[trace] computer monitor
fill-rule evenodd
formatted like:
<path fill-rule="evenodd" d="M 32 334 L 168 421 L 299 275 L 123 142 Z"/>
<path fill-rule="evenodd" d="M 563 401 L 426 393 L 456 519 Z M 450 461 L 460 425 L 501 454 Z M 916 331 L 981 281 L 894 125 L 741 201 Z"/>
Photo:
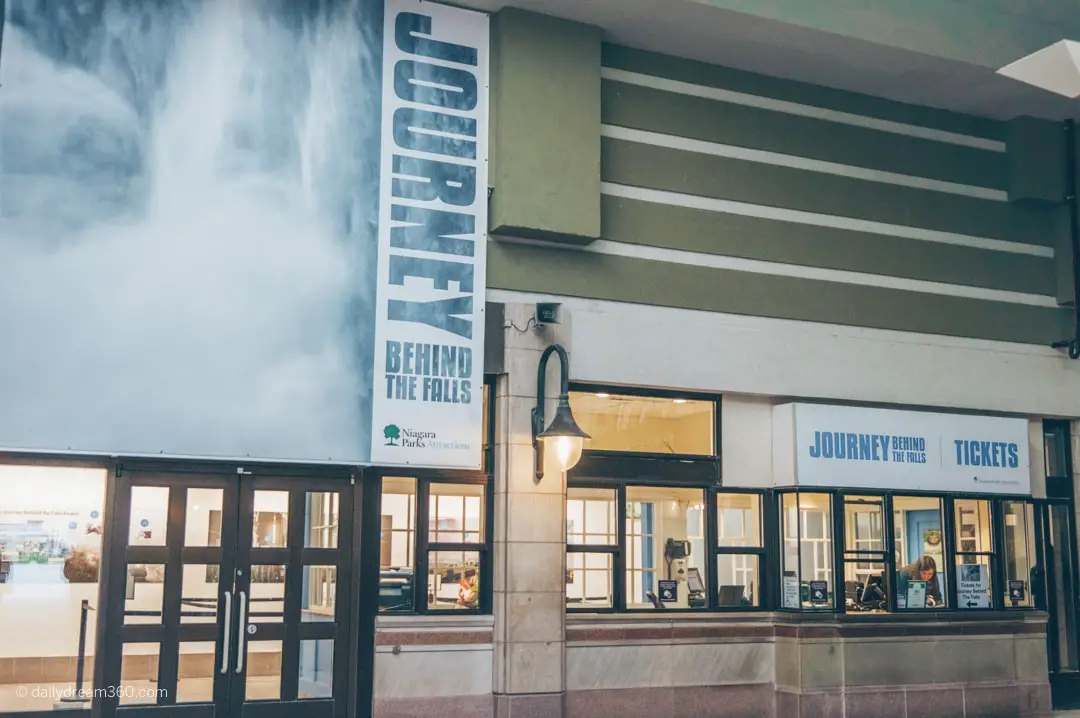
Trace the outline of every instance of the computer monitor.
<path fill-rule="evenodd" d="M 718 602 L 718 606 L 740 606 L 744 597 L 745 589 L 744 585 L 737 584 L 735 585 L 721 585 L 719 589 Z"/>
<path fill-rule="evenodd" d="M 695 567 L 691 567 L 687 569 L 687 586 L 690 593 L 701 593 L 705 590 L 699 569 Z"/>
<path fill-rule="evenodd" d="M 859 597 L 859 603 L 864 604 L 876 604 L 885 601 L 885 594 L 882 574 L 872 574 L 867 578 L 866 583 Z"/>

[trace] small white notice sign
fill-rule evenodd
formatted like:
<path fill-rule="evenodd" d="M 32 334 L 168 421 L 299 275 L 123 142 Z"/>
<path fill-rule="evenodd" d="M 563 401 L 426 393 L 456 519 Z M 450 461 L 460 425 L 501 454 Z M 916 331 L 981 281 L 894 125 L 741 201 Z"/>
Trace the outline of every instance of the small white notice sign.
<path fill-rule="evenodd" d="M 783 608 L 801 608 L 800 586 L 798 578 L 794 576 L 783 576 Z"/>
<path fill-rule="evenodd" d="M 983 564 L 962 564 L 957 567 L 957 606 L 962 609 L 989 608 L 989 591 L 987 566 Z"/>

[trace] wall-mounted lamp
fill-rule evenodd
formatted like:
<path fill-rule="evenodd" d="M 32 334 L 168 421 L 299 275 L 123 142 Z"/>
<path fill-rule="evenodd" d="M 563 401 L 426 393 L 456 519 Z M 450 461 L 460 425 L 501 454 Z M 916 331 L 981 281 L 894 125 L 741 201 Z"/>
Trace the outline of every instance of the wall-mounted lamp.
<path fill-rule="evenodd" d="M 540 358 L 537 381 L 537 404 L 532 411 L 532 432 L 534 451 L 535 479 L 540 480 L 544 475 L 543 460 L 546 446 L 550 441 L 553 446 L 561 471 L 567 471 L 577 464 L 581 456 L 585 440 L 591 437 L 578 426 L 573 418 L 568 396 L 569 367 L 567 353 L 563 347 L 556 344 L 546 348 Z M 544 429 L 544 412 L 546 369 L 548 360 L 552 353 L 557 353 L 560 361 L 560 391 L 555 414 L 550 424 Z"/>

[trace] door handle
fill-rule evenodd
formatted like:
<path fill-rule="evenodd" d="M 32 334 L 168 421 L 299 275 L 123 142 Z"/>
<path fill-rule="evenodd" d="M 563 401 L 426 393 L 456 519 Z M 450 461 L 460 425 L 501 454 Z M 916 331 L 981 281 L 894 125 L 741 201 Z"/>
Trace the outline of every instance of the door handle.
<path fill-rule="evenodd" d="M 245 592 L 241 591 L 239 594 L 239 606 L 240 616 L 238 626 L 238 637 L 237 662 L 235 671 L 238 675 L 243 671 L 245 655 L 245 644 L 247 629 L 247 602 Z"/>
<path fill-rule="evenodd" d="M 231 632 L 231 616 L 232 612 L 231 603 L 232 596 L 230 591 L 224 591 L 225 604 L 224 613 L 224 626 L 222 655 L 220 673 L 223 674 L 227 673 L 228 667 Z"/>

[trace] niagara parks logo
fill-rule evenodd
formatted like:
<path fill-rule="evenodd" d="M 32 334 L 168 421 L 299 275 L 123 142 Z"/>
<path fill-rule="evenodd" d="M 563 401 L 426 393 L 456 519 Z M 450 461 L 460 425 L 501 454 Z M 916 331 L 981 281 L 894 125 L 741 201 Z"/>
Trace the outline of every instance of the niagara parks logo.
<path fill-rule="evenodd" d="M 395 424 L 389 424 L 384 427 L 383 435 L 386 440 L 385 446 L 409 448 L 444 450 L 467 450 L 471 448 L 469 444 L 456 441 L 439 441 L 435 432 L 423 431 L 400 427 Z"/>

